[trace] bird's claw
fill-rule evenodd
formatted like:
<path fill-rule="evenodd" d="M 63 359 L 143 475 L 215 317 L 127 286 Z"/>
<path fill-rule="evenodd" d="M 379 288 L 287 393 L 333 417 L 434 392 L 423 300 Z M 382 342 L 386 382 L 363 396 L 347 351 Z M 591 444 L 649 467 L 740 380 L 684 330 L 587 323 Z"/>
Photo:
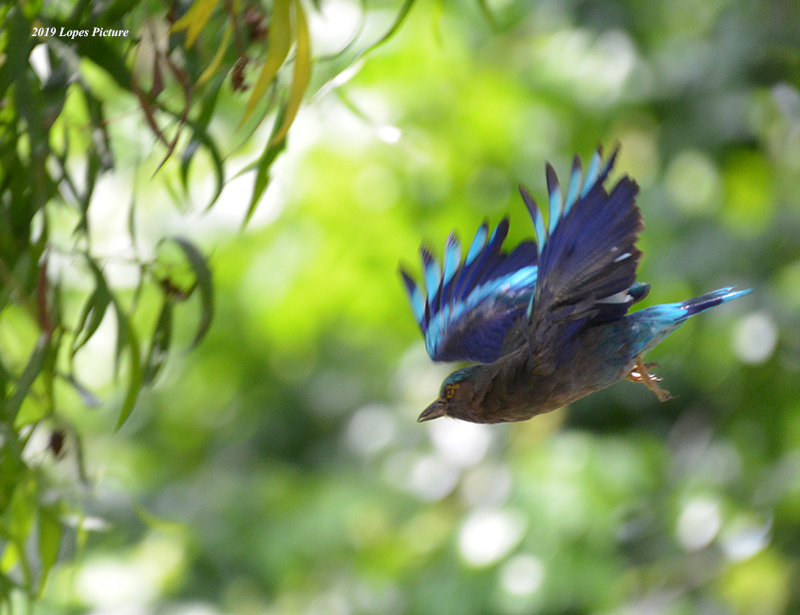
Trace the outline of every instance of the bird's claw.
<path fill-rule="evenodd" d="M 639 356 L 635 367 L 626 378 L 635 382 L 642 382 L 651 390 L 655 393 L 662 403 L 673 398 L 668 391 L 658 386 L 662 379 L 649 372 L 649 370 L 658 366 L 656 362 L 643 363 L 640 356 Z"/>

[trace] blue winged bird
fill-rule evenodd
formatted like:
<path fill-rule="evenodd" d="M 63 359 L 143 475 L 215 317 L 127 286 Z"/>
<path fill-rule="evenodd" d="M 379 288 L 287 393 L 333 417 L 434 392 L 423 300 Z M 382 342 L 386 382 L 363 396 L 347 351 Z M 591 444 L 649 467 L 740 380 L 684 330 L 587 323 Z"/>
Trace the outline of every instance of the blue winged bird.
<path fill-rule="evenodd" d="M 608 193 L 603 185 L 615 162 L 616 150 L 603 165 L 601 149 L 597 150 L 583 179 L 580 158 L 575 157 L 565 199 L 552 165 L 546 165 L 549 204 L 548 226 L 530 193 L 521 185 L 520 192 L 533 221 L 537 241 L 524 241 L 508 253 L 501 250 L 510 226 L 505 218 L 492 232 L 486 222 L 480 226 L 462 262 L 461 244 L 453 233 L 447 239 L 441 264 L 425 246 L 421 248 L 424 290 L 400 267 L 414 315 L 423 333 L 428 354 L 435 361 L 466 361 L 476 363 L 452 373 L 442 383 L 439 398 L 420 414 L 419 422 L 447 416 L 478 423 L 521 421 L 558 408 L 624 379 L 645 383 L 663 402 L 671 397 L 650 371 L 656 364 L 643 362 L 642 356 L 684 323 L 689 317 L 753 291 L 723 288 L 683 302 L 658 305 L 629 314 L 628 309 L 647 295 L 650 286 L 634 279 L 641 254 L 635 243 L 645 224 L 635 201 L 639 185 L 626 175 Z"/>

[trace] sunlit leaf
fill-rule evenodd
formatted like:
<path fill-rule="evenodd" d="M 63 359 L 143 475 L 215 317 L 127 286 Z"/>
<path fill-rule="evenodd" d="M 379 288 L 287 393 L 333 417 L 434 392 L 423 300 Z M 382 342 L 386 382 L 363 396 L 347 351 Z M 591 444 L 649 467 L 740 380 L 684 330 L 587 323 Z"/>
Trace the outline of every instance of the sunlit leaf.
<path fill-rule="evenodd" d="M 2 555 L 0 558 L 0 572 L 6 573 L 12 570 L 18 563 L 20 559 L 20 553 L 14 542 L 9 542 L 5 544 L 5 548 Z"/>
<path fill-rule="evenodd" d="M 263 65 L 247 103 L 245 113 L 241 121 L 240 126 L 244 124 L 251 115 L 262 98 L 268 86 L 274 79 L 278 71 L 285 61 L 290 50 L 292 37 L 290 15 L 290 4 L 292 0 L 274 0 L 272 18 L 270 25 L 269 48 Z"/>
<path fill-rule="evenodd" d="M 171 26 L 173 31 L 178 31 L 183 29 L 187 30 L 186 46 L 192 46 L 196 39 L 207 23 L 214 9 L 218 3 L 218 0 L 195 0 L 189 10 Z"/>
<path fill-rule="evenodd" d="M 298 112 L 311 77 L 311 54 L 309 33 L 305 15 L 301 3 L 296 0 L 292 4 L 295 10 L 297 44 L 294 68 L 294 74 L 289 97 L 280 127 L 270 140 L 271 145 L 281 142 L 285 137 Z"/>

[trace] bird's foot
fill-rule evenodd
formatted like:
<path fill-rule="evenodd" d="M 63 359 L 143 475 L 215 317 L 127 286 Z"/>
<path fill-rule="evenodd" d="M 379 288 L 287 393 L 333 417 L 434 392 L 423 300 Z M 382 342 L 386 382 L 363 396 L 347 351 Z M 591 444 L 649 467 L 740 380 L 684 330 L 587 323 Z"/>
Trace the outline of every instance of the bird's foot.
<path fill-rule="evenodd" d="M 646 377 L 658 382 L 662 381 L 663 379 L 652 374 L 650 374 L 648 370 L 655 368 L 660 365 L 656 362 L 650 362 L 642 364 L 640 359 L 637 360 L 637 365 L 626 378 L 635 382 L 644 382 Z M 639 370 L 641 365 L 645 369 Z M 644 376 L 641 372 L 644 371 Z"/>
<path fill-rule="evenodd" d="M 639 356 L 635 367 L 626 378 L 635 382 L 642 382 L 651 390 L 655 393 L 662 403 L 673 398 L 667 390 L 661 388 L 658 384 L 662 379 L 649 372 L 648 370 L 658 366 L 656 362 L 643 363 L 641 356 Z"/>

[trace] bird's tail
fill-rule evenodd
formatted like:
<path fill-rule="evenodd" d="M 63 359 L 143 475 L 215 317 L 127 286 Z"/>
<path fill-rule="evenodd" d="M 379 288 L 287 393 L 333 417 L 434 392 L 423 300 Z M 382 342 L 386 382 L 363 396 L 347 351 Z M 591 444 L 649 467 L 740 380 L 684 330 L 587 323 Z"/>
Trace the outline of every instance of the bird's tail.
<path fill-rule="evenodd" d="M 649 350 L 659 343 L 682 324 L 690 317 L 701 312 L 752 292 L 754 289 L 735 290 L 731 287 L 725 287 L 683 302 L 658 305 L 642 310 L 629 316 L 638 322 L 640 335 L 636 346 L 640 346 L 635 354 Z"/>
<path fill-rule="evenodd" d="M 676 321 L 682 321 L 689 317 L 715 306 L 720 305 L 738 297 L 751 293 L 754 289 L 748 289 L 736 291 L 731 287 L 726 287 L 688 300 L 681 303 L 669 304 L 658 307 L 673 308 Z"/>

